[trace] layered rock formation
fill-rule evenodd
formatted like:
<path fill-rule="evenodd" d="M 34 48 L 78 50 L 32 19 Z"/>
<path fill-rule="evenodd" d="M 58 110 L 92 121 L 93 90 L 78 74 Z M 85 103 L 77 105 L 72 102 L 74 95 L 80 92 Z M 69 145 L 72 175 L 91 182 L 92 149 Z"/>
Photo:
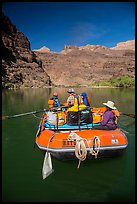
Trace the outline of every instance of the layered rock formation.
<path fill-rule="evenodd" d="M 114 47 L 110 49 L 117 50 L 134 50 L 135 52 L 135 40 L 127 40 L 129 41 L 117 43 L 118 44 Z"/>
<path fill-rule="evenodd" d="M 38 50 L 31 51 L 30 43 L 26 36 L 22 32 L 18 31 L 16 27 L 12 24 L 8 17 L 3 15 L 2 18 L 2 84 L 4 88 L 8 83 L 12 83 L 15 87 L 19 88 L 28 87 L 42 87 L 54 85 L 62 85 L 67 86 L 72 85 L 92 85 L 95 81 L 108 80 L 118 76 L 123 76 L 125 75 L 135 77 L 135 41 L 130 41 L 119 43 L 113 48 L 109 48 L 104 46 L 96 45 L 77 46 L 69 45 L 65 45 L 63 50 L 60 52 L 52 52 L 48 47 L 44 46 Z"/>
<path fill-rule="evenodd" d="M 35 51 L 35 54 L 40 57 L 43 63 L 43 67 L 51 78 L 53 84 L 60 85 L 92 85 L 95 81 L 107 80 L 111 79 L 115 77 L 127 75 L 128 76 L 135 76 L 135 51 L 131 49 L 127 49 L 119 50 L 111 49 L 104 46 L 96 45 L 89 45 L 77 47 L 78 46 L 72 46 L 66 45 L 63 50 L 59 53 L 42 53 Z"/>
<path fill-rule="evenodd" d="M 42 65 L 42 61 L 35 54 L 30 48 L 30 43 L 26 36 L 21 32 L 17 30 L 16 26 L 14 26 L 8 17 L 3 14 L 2 15 L 2 85 L 3 87 L 10 86 L 14 86 L 14 88 L 27 87 L 34 87 L 49 86 L 52 84 L 50 78 L 45 71 Z"/>
<path fill-rule="evenodd" d="M 43 47 L 37 50 L 32 50 L 34 51 L 42 53 L 50 53 L 52 51 L 50 49 L 45 46 L 43 46 Z"/>

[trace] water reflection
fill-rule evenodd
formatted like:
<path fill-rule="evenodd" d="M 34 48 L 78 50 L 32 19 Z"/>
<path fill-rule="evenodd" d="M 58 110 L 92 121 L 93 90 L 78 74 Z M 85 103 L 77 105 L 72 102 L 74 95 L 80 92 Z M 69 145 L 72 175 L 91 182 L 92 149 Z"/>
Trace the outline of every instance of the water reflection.
<path fill-rule="evenodd" d="M 20 110 L 23 111 L 28 111 L 28 108 L 32 110 L 44 108 L 48 108 L 48 104 L 47 103 L 48 99 L 52 96 L 53 92 L 58 92 L 59 98 L 61 102 L 66 102 L 68 96 L 67 92 L 68 88 L 42 88 L 40 89 L 35 89 L 15 90 L 8 90 L 3 92 L 2 95 L 2 101 L 3 109 L 4 111 L 5 107 L 11 112 L 13 108 L 15 110 L 19 105 Z M 129 112 L 134 113 L 135 111 L 135 94 L 134 89 L 114 88 L 103 88 L 105 89 L 97 88 L 75 88 L 75 93 L 79 94 L 83 92 L 87 92 L 87 95 L 90 97 L 91 101 L 91 105 L 94 107 L 102 106 L 102 103 L 107 101 L 110 100 L 114 101 L 116 106 L 121 112 L 125 111 L 127 113 Z"/>

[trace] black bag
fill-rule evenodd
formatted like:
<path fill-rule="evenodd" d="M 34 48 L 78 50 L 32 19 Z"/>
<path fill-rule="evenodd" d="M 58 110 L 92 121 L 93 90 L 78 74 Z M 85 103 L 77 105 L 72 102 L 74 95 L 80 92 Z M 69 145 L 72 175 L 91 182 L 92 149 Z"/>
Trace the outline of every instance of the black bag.
<path fill-rule="evenodd" d="M 81 125 L 92 123 L 92 115 L 90 109 L 91 108 L 86 108 L 82 110 L 77 112 L 69 111 L 67 115 L 67 124 L 70 125 L 77 125 L 79 124 L 78 121 L 80 120 L 80 125 Z"/>
<path fill-rule="evenodd" d="M 80 114 L 80 124 L 87 124 L 92 123 L 93 119 L 92 121 L 92 116 L 90 108 L 86 107 L 88 108 L 83 109 Z"/>
<path fill-rule="evenodd" d="M 78 125 L 78 112 L 75 112 L 69 111 L 67 115 L 67 124 L 70 125 Z"/>

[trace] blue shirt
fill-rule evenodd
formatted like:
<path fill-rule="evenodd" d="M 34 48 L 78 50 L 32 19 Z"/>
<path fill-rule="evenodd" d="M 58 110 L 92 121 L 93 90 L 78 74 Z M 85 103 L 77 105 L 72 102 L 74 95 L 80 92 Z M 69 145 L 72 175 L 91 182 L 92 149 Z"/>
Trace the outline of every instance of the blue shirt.
<path fill-rule="evenodd" d="M 54 96 L 53 95 L 52 100 L 54 100 L 53 108 L 54 107 L 60 107 L 60 101 L 57 96 Z"/>

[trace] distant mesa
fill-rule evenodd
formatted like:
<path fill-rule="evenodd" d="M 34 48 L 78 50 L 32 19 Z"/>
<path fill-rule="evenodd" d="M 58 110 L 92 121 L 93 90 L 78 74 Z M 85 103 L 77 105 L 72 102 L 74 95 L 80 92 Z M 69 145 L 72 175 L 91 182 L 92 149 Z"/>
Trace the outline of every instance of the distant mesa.
<path fill-rule="evenodd" d="M 116 46 L 111 48 L 111 49 L 116 50 L 135 50 L 135 40 L 128 40 L 128 41 L 117 43 L 117 45 Z"/>
<path fill-rule="evenodd" d="M 84 46 L 79 46 L 65 45 L 64 48 L 60 53 L 64 54 L 68 54 L 70 52 L 74 50 L 77 51 L 75 50 L 80 51 L 86 51 L 101 52 L 106 52 L 110 50 L 111 49 L 105 46 L 97 45 L 92 45 L 88 44 Z"/>
<path fill-rule="evenodd" d="M 75 50 L 82 50 L 80 51 L 85 50 L 87 50 L 97 52 L 103 52 L 107 51 L 106 52 L 110 50 L 135 50 L 135 40 L 128 40 L 128 41 L 116 43 L 118 44 L 115 47 L 109 48 L 105 46 L 99 45 L 92 45 L 88 44 L 84 46 L 79 46 L 69 45 L 65 45 L 63 50 L 60 51 L 60 54 L 67 54 L 72 51 Z M 31 50 L 39 53 L 53 53 L 50 49 L 45 46 L 44 46 L 39 49 Z"/>
<path fill-rule="evenodd" d="M 36 50 L 31 50 L 33 51 L 43 53 L 48 53 L 46 52 L 50 53 L 52 51 L 50 49 L 45 46 L 41 47 L 40 49 Z"/>

